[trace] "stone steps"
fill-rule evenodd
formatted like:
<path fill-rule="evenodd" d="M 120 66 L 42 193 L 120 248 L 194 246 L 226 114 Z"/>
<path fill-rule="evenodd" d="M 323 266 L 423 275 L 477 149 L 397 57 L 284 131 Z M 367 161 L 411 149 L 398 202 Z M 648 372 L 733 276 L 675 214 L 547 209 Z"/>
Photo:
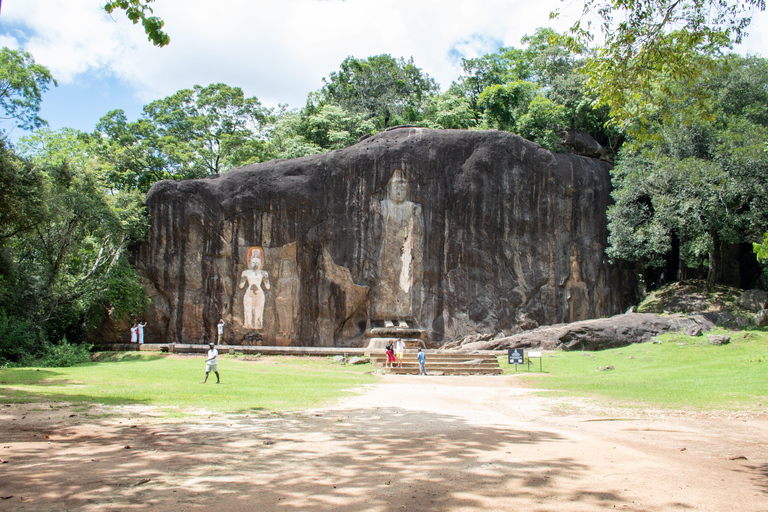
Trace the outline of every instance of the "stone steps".
<path fill-rule="evenodd" d="M 425 351 L 426 359 L 426 370 L 428 375 L 475 375 L 504 374 L 499 364 L 495 355 L 483 354 L 471 354 L 436 352 Z M 419 374 L 419 369 L 417 357 L 415 352 L 407 352 L 403 359 L 402 368 L 386 368 L 393 374 Z M 377 354 L 372 357 L 372 361 L 378 368 L 383 368 L 387 357 Z"/>

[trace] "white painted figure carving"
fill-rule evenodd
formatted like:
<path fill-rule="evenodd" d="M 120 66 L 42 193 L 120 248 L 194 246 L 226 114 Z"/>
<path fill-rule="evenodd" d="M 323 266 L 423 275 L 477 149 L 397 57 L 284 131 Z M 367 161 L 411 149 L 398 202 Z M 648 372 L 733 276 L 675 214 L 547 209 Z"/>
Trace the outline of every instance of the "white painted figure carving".
<path fill-rule="evenodd" d="M 250 247 L 247 258 L 248 264 L 248 268 L 242 272 L 238 288 L 242 289 L 247 283 L 247 288 L 243 299 L 244 315 L 244 327 L 247 329 L 254 329 L 258 330 L 263 328 L 263 317 L 265 301 L 265 295 L 262 289 L 262 283 L 265 289 L 269 290 L 270 286 L 269 277 L 267 272 L 262 270 L 264 262 L 264 253 L 262 247 Z"/>
<path fill-rule="evenodd" d="M 289 260 L 284 260 L 281 265 L 281 273 L 276 286 L 276 295 L 275 304 L 278 320 L 279 333 L 283 335 L 289 335 L 293 332 L 294 316 L 294 306 L 295 298 L 298 288 L 298 278 L 292 268 L 292 262 Z"/>
<path fill-rule="evenodd" d="M 422 261 L 424 237 L 424 230 L 421 205 L 408 200 L 409 184 L 402 170 L 396 169 L 387 185 L 387 198 L 379 203 L 380 222 L 378 231 L 373 234 L 381 238 L 381 246 L 375 290 L 372 306 L 372 318 L 379 320 L 384 320 L 386 325 L 396 324 L 400 327 L 407 326 L 405 319 L 414 317 L 414 309 L 420 306 L 420 292 L 423 273 Z"/>

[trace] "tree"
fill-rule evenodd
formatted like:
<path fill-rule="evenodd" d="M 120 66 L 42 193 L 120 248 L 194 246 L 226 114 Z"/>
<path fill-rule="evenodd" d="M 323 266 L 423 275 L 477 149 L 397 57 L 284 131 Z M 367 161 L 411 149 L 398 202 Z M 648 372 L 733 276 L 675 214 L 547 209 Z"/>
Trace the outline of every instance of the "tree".
<path fill-rule="evenodd" d="M 150 5 L 155 0 L 107 0 L 104 8 L 107 13 L 111 13 L 116 10 L 123 10 L 130 21 L 134 24 L 140 23 L 143 27 L 150 41 L 155 45 L 161 47 L 169 44 L 170 38 L 162 29 L 164 25 L 164 21 L 153 15 L 153 10 Z"/>
<path fill-rule="evenodd" d="M 467 100 L 471 108 L 475 113 L 475 118 L 478 122 L 482 119 L 483 108 L 479 98 L 482 92 L 490 87 L 517 80 L 528 80 L 531 74 L 527 60 L 523 58 L 523 50 L 510 47 L 501 47 L 497 52 L 472 59 L 462 59 L 462 65 L 463 73 L 457 81 L 453 83 L 449 91 L 456 95 L 463 95 Z"/>
<path fill-rule="evenodd" d="M 527 112 L 528 106 L 537 94 L 539 89 L 538 85 L 532 82 L 520 80 L 516 80 L 505 84 L 487 87 L 480 95 L 478 101 L 484 112 L 486 123 L 490 127 L 508 131 L 516 132 L 517 122 Z"/>
<path fill-rule="evenodd" d="M 0 240 L 2 259 L 0 276 L 0 328 L 17 332 L 19 325 L 34 325 L 39 331 L 27 345 L 35 356 L 46 350 L 49 342 L 80 342 L 106 315 L 138 314 L 145 305 L 146 297 L 135 273 L 128 263 L 126 249 L 131 243 L 143 239 L 147 223 L 140 194 L 135 191 L 114 191 L 104 181 L 104 166 L 100 163 L 89 135 L 67 129 L 59 132 L 43 130 L 20 140 L 19 146 L 25 157 L 14 156 L 4 160 L 15 166 L 16 171 L 34 175 L 34 196 L 27 194 L 16 199 L 21 208 L 35 213 L 33 219 L 3 218 L 3 231 L 11 233 Z M 3 169 L 3 177 L 12 174 L 14 169 Z M 0 353 L 0 358 L 9 359 L 8 354 Z"/>
<path fill-rule="evenodd" d="M 42 95 L 48 88 L 51 83 L 55 86 L 56 82 L 47 68 L 36 63 L 30 53 L 14 50 L 3 47 L 0 51 L 0 107 L 3 111 L 2 121 L 14 123 L 16 127 L 26 130 L 30 130 L 47 125 L 45 121 L 38 116 Z M 3 138 L 7 138 L 7 131 L 4 127 L 0 129 Z"/>
<path fill-rule="evenodd" d="M 452 91 L 449 91 L 444 94 L 433 96 L 425 108 L 423 119 L 419 124 L 426 127 L 444 129 L 469 129 L 477 126 L 478 122 L 475 116 L 475 112 L 467 98 Z"/>
<path fill-rule="evenodd" d="M 366 59 L 346 58 L 342 63 L 339 71 L 331 73 L 324 83 L 321 93 L 322 102 L 338 106 L 351 112 L 364 114 L 367 119 L 372 119 L 380 131 L 395 124 L 412 123 L 420 120 L 426 100 L 439 89 L 435 81 L 414 64 L 412 58 L 406 61 L 402 58 L 395 59 L 389 55 L 377 55 Z"/>
<path fill-rule="evenodd" d="M 191 177 L 200 177 L 220 173 L 234 166 L 247 164 L 259 160 L 264 150 L 264 136 L 267 123 L 270 118 L 268 109 L 264 108 L 256 97 L 246 98 L 240 88 L 219 83 L 204 87 L 197 85 L 192 89 L 181 90 L 166 98 L 152 102 L 144 107 L 143 117 L 155 127 L 154 141 L 158 150 L 165 154 L 170 165 L 176 169 L 176 173 Z"/>
<path fill-rule="evenodd" d="M 686 105 L 682 105 L 678 116 L 654 127 L 649 137 L 634 138 L 623 150 L 613 173 L 615 205 L 609 207 L 608 216 L 610 233 L 608 254 L 614 258 L 638 262 L 642 268 L 661 266 L 677 240 L 680 265 L 679 277 L 683 279 L 685 268 L 706 268 L 709 286 L 724 280 L 723 255 L 728 245 L 759 240 L 768 222 L 768 154 L 764 150 L 768 137 L 768 119 L 763 113 L 768 107 L 768 60 L 730 56 L 716 61 L 710 76 L 703 76 L 703 87 L 708 97 L 718 99 L 711 107 L 717 117 L 691 122 L 685 113 Z"/>
<path fill-rule="evenodd" d="M 212 84 L 206 87 L 197 85 L 192 89 L 183 89 L 163 99 L 152 102 L 144 107 L 142 118 L 130 124 L 121 110 L 111 111 L 98 122 L 94 136 L 99 143 L 101 157 L 112 165 L 111 181 L 117 187 L 123 189 L 136 187 L 145 192 L 156 180 L 199 178 L 227 171 L 233 167 L 265 160 L 271 156 L 267 140 L 268 130 L 274 120 L 269 109 L 262 107 L 257 97 L 246 98 L 241 89 L 223 84 Z"/>
<path fill-rule="evenodd" d="M 754 11 L 765 9 L 765 0 L 585 0 L 581 19 L 572 26 L 566 41 L 571 49 L 580 49 L 594 41 L 590 17 L 596 17 L 603 40 L 587 63 L 588 85 L 596 94 L 600 103 L 610 107 L 612 122 L 641 133 L 649 122 L 656 118 L 667 119 L 683 115 L 689 120 L 711 115 L 711 103 L 707 102 L 705 85 L 699 78 L 714 71 L 714 60 L 708 57 L 718 56 L 722 49 L 742 41 Z"/>
<path fill-rule="evenodd" d="M 119 190 L 137 190 L 145 194 L 154 182 L 164 179 L 174 179 L 173 175 L 167 167 L 165 157 L 153 145 L 156 132 L 155 127 L 144 118 L 130 124 L 123 111 L 119 109 L 110 112 L 99 120 L 92 138 L 101 162 L 107 166 L 104 177 L 112 188 Z"/>

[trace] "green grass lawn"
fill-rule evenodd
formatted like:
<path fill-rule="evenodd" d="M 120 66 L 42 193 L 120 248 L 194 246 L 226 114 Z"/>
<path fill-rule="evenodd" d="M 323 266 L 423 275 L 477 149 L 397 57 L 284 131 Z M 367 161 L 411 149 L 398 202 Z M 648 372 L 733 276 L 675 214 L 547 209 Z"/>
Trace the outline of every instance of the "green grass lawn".
<path fill-rule="evenodd" d="M 270 412 L 296 410 L 318 406 L 350 393 L 359 386 L 376 382 L 378 378 L 366 373 L 372 370 L 372 365 L 341 366 L 327 359 L 302 357 L 265 357 L 252 361 L 229 355 L 220 355 L 218 366 L 222 384 L 217 385 L 213 372 L 204 386 L 200 382 L 204 376 L 204 356 L 184 357 L 165 355 L 153 355 L 131 352 L 118 354 L 101 354 L 103 361 L 66 368 L 13 368 L 0 370 L 0 399 L 5 402 L 65 401 L 115 405 L 142 404 L 170 408 L 180 411 L 202 408 L 218 411 L 238 413 L 252 411 Z"/>
<path fill-rule="evenodd" d="M 642 343 L 622 348 L 595 352 L 557 352 L 545 355 L 543 362 L 543 374 L 527 374 L 527 366 L 519 367 L 518 376 L 532 386 L 582 396 L 597 396 L 629 403 L 643 403 L 661 407 L 711 409 L 739 409 L 764 410 L 768 399 L 768 333 L 760 331 L 729 332 L 717 330 L 709 334 L 731 334 L 731 343 L 723 346 L 710 346 L 706 336 L 692 337 L 680 334 L 669 334 L 658 337 L 663 344 Z M 508 373 L 515 374 L 515 369 L 504 359 L 502 365 Z M 538 372 L 539 362 L 534 358 L 530 370 Z M 604 367 L 613 366 L 612 370 L 598 371 L 597 367 Z"/>

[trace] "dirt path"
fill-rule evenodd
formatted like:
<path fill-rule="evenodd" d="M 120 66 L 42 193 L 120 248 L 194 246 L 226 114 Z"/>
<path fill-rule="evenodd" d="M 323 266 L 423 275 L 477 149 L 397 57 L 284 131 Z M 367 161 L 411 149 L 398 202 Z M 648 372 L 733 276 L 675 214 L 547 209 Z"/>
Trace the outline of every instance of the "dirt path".
<path fill-rule="evenodd" d="M 768 511 L 768 416 L 724 418 L 707 415 L 635 412 L 630 419 L 627 410 L 614 411 L 586 403 L 538 397 L 529 390 L 516 387 L 510 377 L 443 377 L 389 376 L 363 394 L 321 410 L 278 416 L 210 416 L 191 422 L 174 422 L 151 416 L 146 408 L 126 407 L 100 418 L 95 410 L 14 405 L 0 408 L 1 447 L 0 510 L 48 511 L 53 510 L 142 510 L 165 511 L 226 510 L 375 511 L 411 510 L 458 511 L 499 510 L 544 511 L 627 510 L 640 512 L 676 510 L 729 511 Z"/>

